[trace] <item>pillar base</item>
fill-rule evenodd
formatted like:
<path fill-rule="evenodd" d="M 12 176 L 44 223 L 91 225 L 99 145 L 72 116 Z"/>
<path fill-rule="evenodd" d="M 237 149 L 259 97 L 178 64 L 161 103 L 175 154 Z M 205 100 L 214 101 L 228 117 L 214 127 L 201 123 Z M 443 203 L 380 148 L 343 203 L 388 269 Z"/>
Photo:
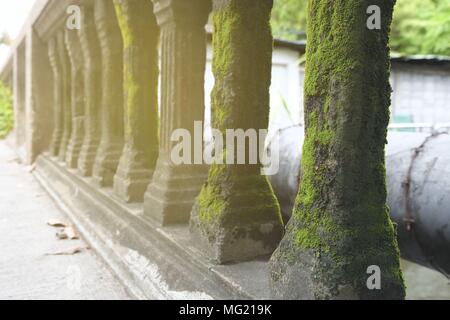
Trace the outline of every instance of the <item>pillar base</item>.
<path fill-rule="evenodd" d="M 99 148 L 99 141 L 92 141 L 83 145 L 83 146 L 80 153 L 78 166 L 78 170 L 81 175 L 85 177 L 90 177 L 93 173 L 93 169 L 98 148 Z"/>
<path fill-rule="evenodd" d="M 148 187 L 144 197 L 144 211 L 145 215 L 151 218 L 159 224 L 163 226 L 174 224 L 189 223 L 190 215 L 195 199 L 199 193 L 203 184 L 207 179 L 208 166 L 204 165 L 185 165 L 175 166 L 171 164 L 166 160 L 158 160 L 152 181 Z"/>
<path fill-rule="evenodd" d="M 273 255 L 269 262 L 271 296 L 275 299 L 288 300 L 311 299 L 318 300 L 391 300 L 404 299 L 404 288 L 401 274 L 395 270 L 398 266 L 391 256 L 389 245 L 384 245 L 382 237 L 379 242 L 383 250 L 371 250 L 371 244 L 364 245 L 366 234 L 371 232 L 369 227 L 362 237 L 347 236 L 350 232 L 342 233 L 336 229 L 318 228 L 317 232 L 325 239 L 319 240 L 312 240 L 309 236 L 307 246 L 299 244 L 299 237 L 304 237 L 300 230 L 303 230 L 300 222 L 293 217 L 289 223 L 286 235 Z M 367 285 L 370 274 L 366 272 L 371 265 L 379 266 L 381 273 L 381 288 L 377 290 L 370 290 Z M 329 249 L 327 239 L 331 238 L 336 241 Z M 369 259 L 363 256 L 369 252 Z M 381 230 L 376 225 L 375 230 Z M 351 252 L 346 258 L 344 255 Z M 327 219 L 326 215 L 321 219 Z"/>
<path fill-rule="evenodd" d="M 81 151 L 82 145 L 82 141 L 71 141 L 67 149 L 66 158 L 66 162 L 68 166 L 68 167 L 72 169 L 77 168 L 78 164 L 79 156 Z"/>
<path fill-rule="evenodd" d="M 62 140 L 61 141 L 60 147 L 58 155 L 58 160 L 62 162 L 64 162 L 66 161 L 67 149 L 68 151 L 69 138 L 63 136 Z"/>
<path fill-rule="evenodd" d="M 53 134 L 52 144 L 51 144 L 49 152 L 52 157 L 56 157 L 58 156 L 62 140 L 62 136 L 63 132 L 61 131 L 55 131 L 54 136 Z"/>
<path fill-rule="evenodd" d="M 284 229 L 279 207 L 265 176 L 235 176 L 222 183 L 228 184 L 232 191 L 228 196 L 222 197 L 228 191 L 221 185 L 222 190 L 216 195 L 213 190 L 219 190 L 206 184 L 203 189 L 194 206 L 191 214 L 190 229 L 191 235 L 212 260 L 220 264 L 231 262 L 244 261 L 273 254 L 284 234 Z"/>
<path fill-rule="evenodd" d="M 122 152 L 124 146 L 120 143 L 116 143 L 105 146 L 101 145 L 98 151 L 94 165 L 93 172 L 93 180 L 96 185 L 100 187 L 111 187 L 113 184 L 114 178 L 119 162 Z"/>
<path fill-rule="evenodd" d="M 153 175 L 153 170 L 144 166 L 143 162 L 135 159 L 140 157 L 134 152 L 127 150 L 125 150 L 120 161 L 114 180 L 114 190 L 117 195 L 127 203 L 131 203 L 142 202 L 144 199 L 144 195 Z"/>
<path fill-rule="evenodd" d="M 296 248 L 292 250 L 288 247 L 292 245 L 289 241 L 283 241 L 273 255 L 269 263 L 269 271 L 271 280 L 270 285 L 271 294 L 274 299 L 287 300 L 314 300 L 313 270 L 314 262 L 314 253 L 310 250 L 305 250 L 301 251 Z M 346 298 L 350 299 L 354 298 L 353 295 L 348 295 Z M 289 255 L 289 259 L 284 258 Z"/>

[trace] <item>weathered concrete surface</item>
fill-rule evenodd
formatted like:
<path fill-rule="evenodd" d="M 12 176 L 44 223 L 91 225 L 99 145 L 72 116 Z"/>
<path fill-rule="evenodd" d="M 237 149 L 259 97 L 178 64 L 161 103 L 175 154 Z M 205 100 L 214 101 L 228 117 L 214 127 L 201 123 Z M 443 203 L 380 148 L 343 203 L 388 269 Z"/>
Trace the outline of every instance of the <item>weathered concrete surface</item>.
<path fill-rule="evenodd" d="M 403 274 L 407 286 L 406 293 L 406 298 L 409 300 L 450 300 L 450 280 L 440 273 L 425 267 L 423 267 L 417 264 L 402 260 L 401 263 Z"/>
<path fill-rule="evenodd" d="M 84 248 L 88 246 L 82 240 L 57 240 L 55 234 L 58 230 L 47 225 L 47 221 L 54 219 L 69 221 L 54 204 L 30 173 L 30 168 L 19 164 L 16 157 L 8 146 L 0 140 L 0 299 L 130 299 L 131 297 L 120 283 L 103 263 L 91 250 L 85 250 L 75 255 L 52 256 L 47 254 L 62 252 L 78 247 Z"/>
<path fill-rule="evenodd" d="M 269 293 L 267 267 L 267 261 L 262 260 L 232 265 L 216 265 L 200 249 L 197 243 L 190 236 L 188 224 L 160 227 L 160 223 L 146 216 L 141 204 L 127 204 L 114 193 L 113 188 L 98 188 L 93 178 L 84 178 L 77 174 L 76 170 L 68 170 L 66 165 L 53 159 L 46 155 L 41 155 L 37 160 L 33 174 L 43 187 L 74 222 L 95 251 L 103 258 L 119 278 L 135 296 L 141 299 L 183 300 L 224 299 L 242 300 L 255 299 L 267 299 Z"/>

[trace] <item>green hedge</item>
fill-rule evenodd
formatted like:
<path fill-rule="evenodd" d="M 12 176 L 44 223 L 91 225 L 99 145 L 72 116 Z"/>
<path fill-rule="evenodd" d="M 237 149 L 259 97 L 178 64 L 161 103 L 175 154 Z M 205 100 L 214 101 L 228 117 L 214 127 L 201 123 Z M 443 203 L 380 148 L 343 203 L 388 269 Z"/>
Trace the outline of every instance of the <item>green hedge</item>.
<path fill-rule="evenodd" d="M 14 121 L 13 116 L 12 99 L 12 95 L 10 89 L 0 82 L 0 139 L 5 138 L 8 133 L 12 130 Z"/>

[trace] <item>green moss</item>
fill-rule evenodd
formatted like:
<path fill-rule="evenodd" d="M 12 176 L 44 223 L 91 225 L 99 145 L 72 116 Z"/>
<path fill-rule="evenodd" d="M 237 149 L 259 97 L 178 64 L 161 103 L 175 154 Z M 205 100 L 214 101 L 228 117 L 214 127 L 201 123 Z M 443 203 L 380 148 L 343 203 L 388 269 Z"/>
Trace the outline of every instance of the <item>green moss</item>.
<path fill-rule="evenodd" d="M 269 109 L 269 95 L 271 68 L 272 39 L 269 22 L 270 18 L 271 1 L 250 0 L 252 3 L 235 0 L 215 1 L 213 15 L 214 31 L 213 38 L 213 71 L 215 78 L 215 86 L 211 96 L 212 107 L 213 127 L 221 131 L 224 137 L 227 129 L 267 129 Z M 266 177 L 261 175 L 261 165 L 227 165 L 213 164 L 210 169 L 208 179 L 196 201 L 193 215 L 197 217 L 203 233 L 211 243 L 215 241 L 217 234 L 223 230 L 252 228 L 251 235 L 241 236 L 263 241 L 268 244 L 267 247 L 274 248 L 280 239 L 283 229 L 282 219 L 279 204 Z M 273 231 L 264 233 L 258 229 L 258 222 L 264 225 L 273 224 Z M 226 146 L 223 146 L 223 156 L 226 160 Z M 259 68 L 252 68 L 255 64 Z"/>
<path fill-rule="evenodd" d="M 230 65 L 235 59 L 236 52 L 233 49 L 229 44 L 235 39 L 231 38 L 236 34 L 240 24 L 240 16 L 233 10 L 224 10 L 217 12 L 213 15 L 213 22 L 216 27 L 220 28 L 220 34 L 213 34 L 214 56 L 214 72 L 216 77 L 225 76 L 230 69 Z"/>
<path fill-rule="evenodd" d="M 138 99 L 139 84 L 134 77 L 133 73 L 131 72 L 130 67 L 127 62 L 124 65 L 124 83 L 126 102 L 127 113 L 132 115 L 135 111 L 134 108 L 136 107 L 136 103 L 139 103 Z M 131 133 L 131 126 L 132 125 L 128 124 L 124 126 L 125 130 L 125 136 L 129 136 Z"/>
<path fill-rule="evenodd" d="M 315 249 L 320 248 L 320 247 L 322 243 L 320 237 L 318 237 L 314 229 L 302 228 L 297 230 L 296 235 L 296 245 L 303 248 L 310 249 Z"/>
<path fill-rule="evenodd" d="M 386 188 L 384 160 L 384 149 L 389 113 L 390 94 L 389 79 L 388 29 L 392 12 L 392 3 L 382 5 L 384 29 L 379 31 L 369 31 L 365 26 L 366 20 L 365 10 L 369 4 L 365 1 L 347 0 L 328 1 L 324 0 L 310 0 L 309 7 L 308 43 L 305 82 L 305 120 L 306 126 L 301 168 L 302 172 L 300 189 L 296 202 L 288 234 L 280 247 L 280 252 L 272 260 L 283 259 L 294 265 L 300 252 L 312 252 L 315 259 L 313 272 L 315 298 L 331 298 L 339 296 L 341 287 L 350 287 L 360 298 L 404 298 L 404 284 L 399 265 L 399 253 L 395 233 L 386 205 Z M 368 290 L 366 286 L 367 275 L 366 270 L 369 265 L 379 265 L 383 273 L 383 290 L 377 292 Z"/>
<path fill-rule="evenodd" d="M 4 138 L 11 131 L 13 127 L 14 121 L 13 112 L 12 95 L 10 90 L 8 87 L 4 86 L 2 82 L 0 82 L 0 139 Z"/>
<path fill-rule="evenodd" d="M 226 203 L 219 195 L 214 192 L 214 188 L 208 187 L 210 186 L 205 186 L 202 190 L 197 200 L 200 209 L 198 214 L 201 221 L 207 223 L 212 223 L 215 218 L 222 212 L 226 205 Z"/>
<path fill-rule="evenodd" d="M 157 148 L 159 137 L 157 104 L 158 76 L 159 72 L 158 61 L 158 53 L 159 29 L 156 22 L 151 1 L 114 0 L 114 6 L 123 42 L 123 83 L 126 113 L 124 129 L 128 148 L 136 148 L 139 152 L 139 161 L 146 167 L 151 168 L 155 166 L 157 158 Z M 145 123 L 141 119 L 146 119 Z"/>
<path fill-rule="evenodd" d="M 196 201 L 199 209 L 198 214 L 200 221 L 211 224 L 218 216 L 222 213 L 226 206 L 226 200 L 221 193 L 220 186 L 220 180 L 223 175 L 224 165 L 213 165 L 210 171 L 209 176 L 209 182 L 204 185 Z"/>
<path fill-rule="evenodd" d="M 134 42 L 132 29 L 131 31 L 130 26 L 130 25 L 128 21 L 128 17 L 125 11 L 124 10 L 124 6 L 128 6 L 128 2 L 121 0 L 114 0 L 114 5 L 117 18 L 121 32 L 123 40 L 123 44 L 125 49 L 130 47 L 133 43 Z"/>

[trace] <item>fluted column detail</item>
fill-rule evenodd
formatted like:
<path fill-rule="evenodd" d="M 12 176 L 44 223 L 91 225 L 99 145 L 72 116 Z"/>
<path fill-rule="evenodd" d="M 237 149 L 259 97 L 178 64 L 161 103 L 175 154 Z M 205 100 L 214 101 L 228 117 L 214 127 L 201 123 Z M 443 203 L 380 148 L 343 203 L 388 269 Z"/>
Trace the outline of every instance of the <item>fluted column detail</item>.
<path fill-rule="evenodd" d="M 151 183 L 145 195 L 145 214 L 163 225 L 175 223 L 187 223 L 193 203 L 206 177 L 205 167 L 198 165 L 174 165 L 170 158 L 171 150 L 175 143 L 171 141 L 171 136 L 175 129 L 186 129 L 194 135 L 194 121 L 204 121 L 204 78 L 206 58 L 206 37 L 205 26 L 211 7 L 210 0 L 153 0 L 154 8 L 158 23 L 161 29 L 161 103 L 160 126 L 160 141 L 159 156 L 156 169 Z"/>
<path fill-rule="evenodd" d="M 49 151 L 51 156 L 57 157 L 59 154 L 63 135 L 64 127 L 64 117 L 63 100 L 62 102 L 63 94 L 63 80 L 60 60 L 59 59 L 56 36 L 49 40 L 48 45 L 48 51 L 49 59 L 53 74 L 53 111 L 54 127 L 53 131 L 52 140 Z"/>
<path fill-rule="evenodd" d="M 269 116 L 269 90 L 271 78 L 272 56 L 272 36 L 269 22 L 272 6 L 272 0 L 213 0 L 213 17 L 214 25 L 213 48 L 213 71 L 215 78 L 215 85 L 212 95 L 213 127 L 219 130 L 225 138 L 227 130 L 256 130 L 257 139 L 249 139 L 245 146 L 237 146 L 245 151 L 249 156 L 251 150 L 250 142 L 261 148 L 264 144 L 263 137 L 258 134 L 260 130 L 267 129 Z M 198 243 L 202 243 L 212 259 L 220 263 L 250 259 L 272 253 L 276 248 L 283 234 L 283 225 L 279 205 L 266 176 L 262 176 L 260 160 L 251 164 L 248 155 L 245 164 L 239 164 L 236 153 L 223 144 L 223 153 L 227 159 L 227 164 L 212 164 L 207 182 L 203 187 L 192 212 L 191 223 L 191 231 Z M 226 138 L 226 145 L 231 142 Z M 233 162 L 228 160 L 232 157 Z"/>
<path fill-rule="evenodd" d="M 77 30 L 72 30 L 66 29 L 65 34 L 65 41 L 70 62 L 71 72 L 71 93 L 70 100 L 72 112 L 72 132 L 67 151 L 66 162 L 69 168 L 77 168 L 79 156 L 84 137 L 84 65 L 80 42 Z"/>
<path fill-rule="evenodd" d="M 123 111 L 124 107 L 123 92 L 123 45 L 122 38 L 115 11 L 113 1 L 109 0 L 96 0 L 94 8 L 96 25 L 102 59 L 102 88 L 101 115 L 100 119 L 102 132 L 100 146 L 96 156 L 93 172 L 94 181 L 102 187 L 112 186 L 114 177 L 123 149 L 123 134 L 124 120 Z"/>
<path fill-rule="evenodd" d="M 158 101 L 157 97 L 159 68 L 158 67 L 158 47 L 159 31 L 153 11 L 152 1 L 130 0 L 114 0 L 116 11 L 124 42 L 124 90 L 125 112 L 125 145 L 114 181 L 115 192 L 123 199 L 128 202 L 138 202 L 143 200 L 143 196 L 152 176 L 158 154 Z"/>
<path fill-rule="evenodd" d="M 70 63 L 65 43 L 64 29 L 57 34 L 57 46 L 58 54 L 61 66 L 62 86 L 62 108 L 64 111 L 64 128 L 58 157 L 60 161 L 65 161 L 72 130 L 71 90 L 71 70 Z"/>
<path fill-rule="evenodd" d="M 95 24 L 93 7 L 85 6 L 82 17 L 82 26 L 79 33 L 81 47 L 84 60 L 84 72 L 85 118 L 85 134 L 84 139 L 80 153 L 78 166 L 80 173 L 84 176 L 91 176 L 93 169 L 95 158 L 100 144 L 101 134 L 100 109 L 101 105 L 102 91 L 101 73 L 102 61 L 97 33 Z"/>

